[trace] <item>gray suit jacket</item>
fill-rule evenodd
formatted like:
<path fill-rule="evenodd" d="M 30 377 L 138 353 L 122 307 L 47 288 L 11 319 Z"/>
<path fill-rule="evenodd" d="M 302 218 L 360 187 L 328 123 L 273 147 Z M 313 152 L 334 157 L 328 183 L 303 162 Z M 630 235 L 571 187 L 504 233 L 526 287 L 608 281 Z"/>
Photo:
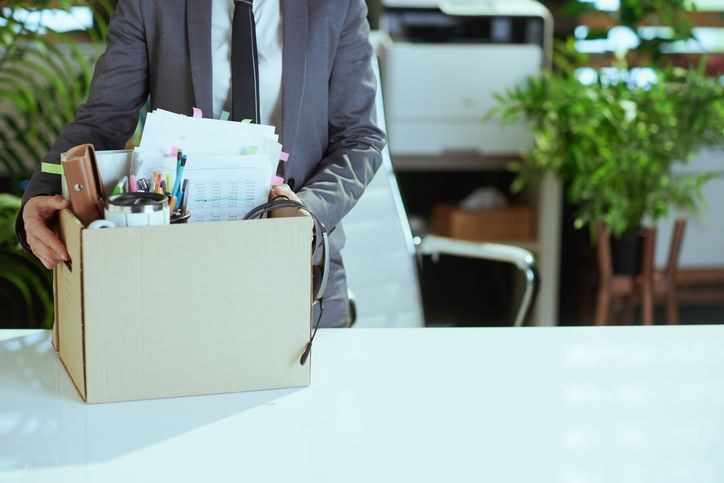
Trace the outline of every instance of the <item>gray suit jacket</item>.
<path fill-rule="evenodd" d="M 303 202 L 331 231 L 331 274 L 325 297 L 325 309 L 321 326 L 343 325 L 347 312 L 346 285 L 340 251 L 345 242 L 340 222 L 358 200 L 380 164 L 385 139 L 376 122 L 374 110 L 376 83 L 371 64 L 372 50 L 364 0 L 282 0 L 283 42 L 282 118 L 281 141 L 291 156 L 284 169 L 287 181 Z M 98 150 L 123 148 L 135 129 L 140 109 L 150 95 L 152 107 L 188 114 L 197 106 L 208 116 L 212 110 L 211 0 L 119 0 L 108 34 L 106 51 L 97 64 L 88 102 L 78 108 L 76 120 L 68 125 L 44 161 L 58 164 L 60 154 L 75 145 L 92 142 Z M 23 202 L 36 195 L 60 193 L 60 177 L 42 173 L 37 169 L 27 188 Z M 19 239 L 27 249 L 21 214 L 16 225 Z"/>

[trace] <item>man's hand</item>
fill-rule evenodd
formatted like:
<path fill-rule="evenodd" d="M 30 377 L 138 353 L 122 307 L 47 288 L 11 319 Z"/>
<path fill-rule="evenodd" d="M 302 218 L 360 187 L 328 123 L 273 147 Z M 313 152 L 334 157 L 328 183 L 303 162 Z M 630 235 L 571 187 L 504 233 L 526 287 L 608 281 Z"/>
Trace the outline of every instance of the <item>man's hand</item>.
<path fill-rule="evenodd" d="M 276 197 L 283 196 L 292 201 L 301 202 L 297 196 L 288 185 L 282 183 L 282 185 L 272 188 L 270 195 L 270 201 L 275 199 Z M 282 217 L 308 216 L 308 213 L 304 210 L 299 210 L 295 208 L 282 208 L 272 211 L 269 216 L 272 218 Z"/>
<path fill-rule="evenodd" d="M 39 196 L 31 198 L 25 205 L 23 212 L 23 220 L 26 233 L 27 242 L 35 256 L 41 261 L 46 268 L 52 269 L 62 262 L 70 259 L 66 248 L 50 227 L 51 220 L 58 211 L 70 207 L 69 202 L 59 195 L 54 196 Z"/>

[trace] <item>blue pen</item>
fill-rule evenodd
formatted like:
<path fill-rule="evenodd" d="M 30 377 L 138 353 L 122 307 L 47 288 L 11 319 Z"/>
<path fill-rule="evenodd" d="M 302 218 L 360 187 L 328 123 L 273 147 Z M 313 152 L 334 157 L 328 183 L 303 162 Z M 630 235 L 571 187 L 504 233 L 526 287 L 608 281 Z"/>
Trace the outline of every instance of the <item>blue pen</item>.
<path fill-rule="evenodd" d="M 177 202 L 176 207 L 181 207 L 183 202 L 187 196 L 186 189 L 188 186 L 188 180 L 184 180 L 182 190 L 181 188 L 177 197 Z"/>
<path fill-rule="evenodd" d="M 179 193 L 181 186 L 181 181 L 183 176 L 184 170 L 188 157 L 187 155 L 183 155 L 180 166 L 179 166 L 176 179 L 174 184 L 174 188 L 172 192 L 172 196 L 177 196 L 177 198 L 180 198 Z"/>

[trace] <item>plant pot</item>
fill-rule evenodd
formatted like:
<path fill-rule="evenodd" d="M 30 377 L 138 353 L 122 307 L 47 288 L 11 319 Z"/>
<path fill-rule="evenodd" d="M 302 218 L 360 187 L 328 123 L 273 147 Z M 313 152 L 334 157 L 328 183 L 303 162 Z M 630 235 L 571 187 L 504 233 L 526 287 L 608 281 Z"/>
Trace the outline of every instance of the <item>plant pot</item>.
<path fill-rule="evenodd" d="M 644 242 L 644 233 L 640 230 L 633 230 L 623 234 L 618 238 L 610 236 L 611 252 L 613 268 L 615 274 L 633 276 L 641 274 Z"/>

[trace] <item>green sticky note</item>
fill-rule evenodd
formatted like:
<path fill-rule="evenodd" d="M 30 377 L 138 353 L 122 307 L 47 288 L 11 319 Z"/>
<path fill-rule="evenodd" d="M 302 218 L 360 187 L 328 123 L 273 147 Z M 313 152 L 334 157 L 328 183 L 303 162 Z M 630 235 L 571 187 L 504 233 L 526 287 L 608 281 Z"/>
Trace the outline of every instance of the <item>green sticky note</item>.
<path fill-rule="evenodd" d="M 41 172 L 49 174 L 62 175 L 64 174 L 64 170 L 62 165 L 53 163 L 41 163 Z"/>
<path fill-rule="evenodd" d="M 240 122 L 243 124 L 251 124 L 252 122 L 252 120 L 250 119 L 245 119 Z"/>
<path fill-rule="evenodd" d="M 248 149 L 248 153 L 249 155 L 253 155 L 257 154 L 258 150 L 258 147 L 256 146 L 250 146 Z"/>
<path fill-rule="evenodd" d="M 228 121 L 230 117 L 230 113 L 226 111 L 222 111 L 221 115 L 220 120 L 224 121 Z"/>

